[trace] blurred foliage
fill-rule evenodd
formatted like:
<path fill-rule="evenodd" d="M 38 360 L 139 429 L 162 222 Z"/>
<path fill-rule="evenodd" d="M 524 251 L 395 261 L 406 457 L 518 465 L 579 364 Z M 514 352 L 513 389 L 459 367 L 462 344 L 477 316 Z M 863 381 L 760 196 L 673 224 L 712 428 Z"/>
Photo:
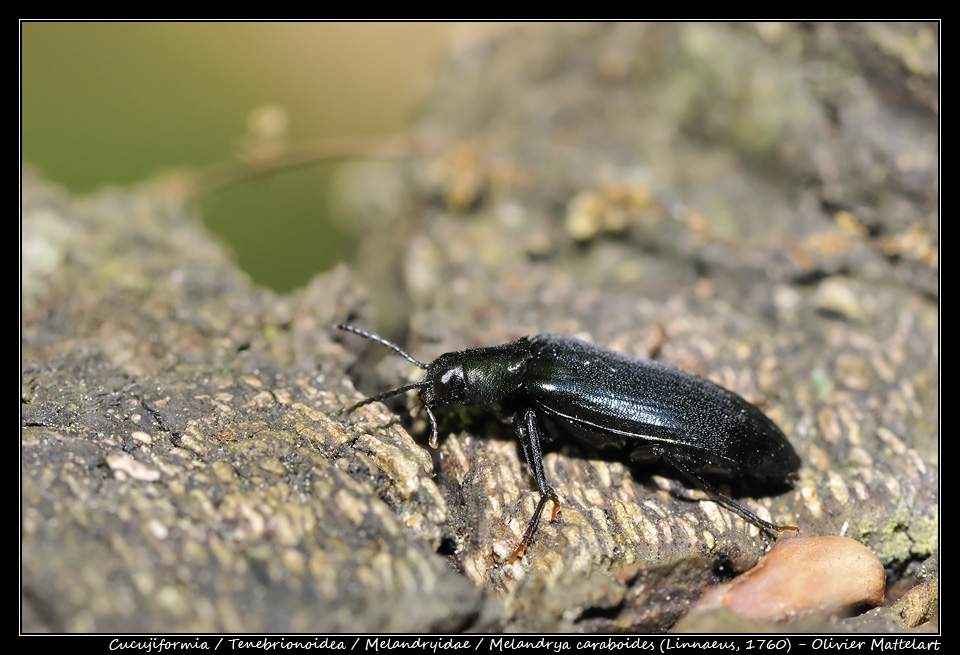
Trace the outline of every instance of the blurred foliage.
<path fill-rule="evenodd" d="M 80 194 L 109 185 L 132 185 L 171 169 L 194 169 L 229 160 L 241 148 L 248 121 L 263 106 L 281 107 L 289 121 L 283 136 L 291 145 L 338 135 L 389 135 L 403 130 L 413 117 L 416 100 L 448 38 L 450 23 L 231 23 L 25 22 L 21 24 L 22 160 L 50 179 Z M 258 282 L 282 291 L 304 284 L 311 276 L 348 257 L 343 240 L 328 221 L 326 196 L 332 166 L 320 166 L 224 190 L 200 204 L 206 224 L 232 247 L 242 267 Z"/>

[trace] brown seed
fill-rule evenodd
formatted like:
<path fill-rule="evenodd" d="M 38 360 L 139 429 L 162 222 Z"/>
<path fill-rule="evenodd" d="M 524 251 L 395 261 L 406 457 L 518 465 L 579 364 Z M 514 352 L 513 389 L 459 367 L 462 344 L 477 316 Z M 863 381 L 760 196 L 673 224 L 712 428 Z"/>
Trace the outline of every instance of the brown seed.
<path fill-rule="evenodd" d="M 727 583 L 707 590 L 698 602 L 695 612 L 724 607 L 747 619 L 764 622 L 778 622 L 815 612 L 832 614 L 857 605 L 876 605 L 884 600 L 885 570 L 875 555 L 863 545 L 847 537 L 828 536 L 822 537 L 780 539 L 755 567 Z"/>

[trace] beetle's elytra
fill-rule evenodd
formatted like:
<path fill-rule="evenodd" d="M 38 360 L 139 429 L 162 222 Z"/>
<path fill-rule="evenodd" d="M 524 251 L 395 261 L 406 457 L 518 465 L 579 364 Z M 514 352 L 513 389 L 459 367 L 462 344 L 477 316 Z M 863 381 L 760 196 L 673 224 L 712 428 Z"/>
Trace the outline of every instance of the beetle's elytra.
<path fill-rule="evenodd" d="M 553 501 L 552 520 L 556 520 L 560 501 L 545 477 L 541 445 L 546 441 L 569 435 L 597 449 L 613 448 L 641 461 L 660 459 L 670 463 L 719 503 L 764 529 L 777 533 L 798 528 L 771 524 L 714 489 L 700 474 L 740 475 L 758 480 L 785 480 L 795 475 L 801 460 L 781 430 L 762 411 L 738 395 L 696 375 L 668 365 L 619 353 L 570 337 L 551 335 L 527 336 L 503 345 L 445 353 L 429 364 L 419 362 L 390 341 L 352 326 L 339 324 L 339 328 L 384 345 L 427 372 L 421 381 L 365 399 L 344 411 L 349 412 L 361 406 L 416 389 L 431 424 L 430 446 L 438 446 L 438 433 L 433 408 L 451 405 L 470 405 L 484 408 L 513 423 L 529 468 L 539 488 L 540 500 L 522 540 L 508 561 L 521 557 L 533 538 L 548 499 Z"/>

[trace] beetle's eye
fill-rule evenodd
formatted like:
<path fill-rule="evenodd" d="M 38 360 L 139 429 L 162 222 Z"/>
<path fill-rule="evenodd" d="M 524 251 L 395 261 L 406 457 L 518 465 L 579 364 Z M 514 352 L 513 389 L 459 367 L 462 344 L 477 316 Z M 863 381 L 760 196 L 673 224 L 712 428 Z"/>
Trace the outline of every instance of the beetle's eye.
<path fill-rule="evenodd" d="M 464 400 L 466 387 L 464 372 L 462 366 L 457 366 L 446 370 L 442 373 L 436 386 L 437 397 L 440 402 L 460 402 Z"/>

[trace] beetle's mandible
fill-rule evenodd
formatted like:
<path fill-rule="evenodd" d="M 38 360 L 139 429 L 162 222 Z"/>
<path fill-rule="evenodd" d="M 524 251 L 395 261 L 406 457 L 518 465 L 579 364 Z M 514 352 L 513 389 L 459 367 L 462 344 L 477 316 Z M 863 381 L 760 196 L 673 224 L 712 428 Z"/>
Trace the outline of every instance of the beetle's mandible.
<path fill-rule="evenodd" d="M 503 345 L 445 353 L 429 364 L 418 361 L 391 342 L 348 324 L 338 328 L 380 343 L 427 372 L 421 381 L 365 399 L 344 412 L 415 389 L 431 423 L 430 446 L 438 446 L 438 430 L 433 408 L 451 405 L 469 405 L 485 408 L 512 423 L 540 493 L 539 503 L 520 543 L 508 560 L 522 556 L 534 536 L 546 503 L 553 500 L 552 522 L 557 518 L 559 499 L 544 473 L 542 443 L 568 435 L 599 449 L 614 448 L 638 461 L 665 460 L 705 491 L 712 499 L 764 529 L 778 534 L 797 527 L 774 525 L 719 492 L 703 478 L 702 474 L 742 475 L 758 480 L 785 480 L 795 475 L 801 460 L 781 430 L 762 411 L 738 395 L 697 375 L 668 365 L 619 353 L 570 337 L 554 335 L 527 336 Z"/>

